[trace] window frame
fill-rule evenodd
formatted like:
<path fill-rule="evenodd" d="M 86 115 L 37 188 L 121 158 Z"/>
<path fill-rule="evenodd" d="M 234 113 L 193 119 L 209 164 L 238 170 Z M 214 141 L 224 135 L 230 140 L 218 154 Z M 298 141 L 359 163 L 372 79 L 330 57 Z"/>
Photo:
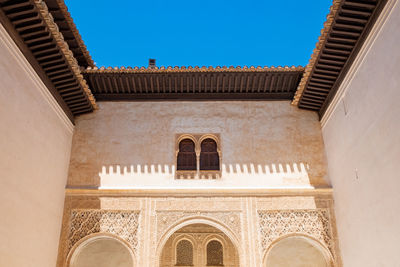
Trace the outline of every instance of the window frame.
<path fill-rule="evenodd" d="M 202 133 L 192 134 L 187 133 L 183 134 L 176 134 L 175 137 L 175 175 L 175 179 L 184 179 L 188 180 L 193 179 L 220 179 L 222 174 L 222 162 L 221 141 L 220 134 L 216 133 L 212 133 L 200 134 Z M 215 141 L 217 146 L 217 150 L 219 161 L 219 166 L 218 170 L 200 170 L 200 164 L 201 144 L 204 140 L 209 138 Z M 179 146 L 180 142 L 185 139 L 191 139 L 195 143 L 196 161 L 196 170 L 178 170 L 178 160 Z"/>

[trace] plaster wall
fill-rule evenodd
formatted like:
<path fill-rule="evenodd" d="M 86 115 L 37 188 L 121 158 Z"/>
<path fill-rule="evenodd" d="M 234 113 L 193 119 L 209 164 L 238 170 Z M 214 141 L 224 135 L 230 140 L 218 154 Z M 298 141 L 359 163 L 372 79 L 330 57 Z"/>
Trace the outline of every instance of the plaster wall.
<path fill-rule="evenodd" d="M 335 207 L 341 249 L 344 266 L 360 267 L 371 266 L 400 266 L 398 256 L 400 231 L 399 227 L 400 217 L 399 170 L 400 148 L 400 106 L 398 102 L 400 95 L 400 77 L 399 73 L 400 65 L 400 50 L 399 46 L 400 38 L 400 4 L 396 1 L 388 1 L 387 5 L 375 26 L 360 55 L 339 92 L 336 100 L 323 119 L 323 133 L 328 161 L 329 174 L 334 191 Z"/>
<path fill-rule="evenodd" d="M 99 102 L 99 109 L 93 113 L 81 116 L 77 120 L 74 134 L 68 186 L 73 187 L 128 188 L 252 188 L 308 188 L 328 186 L 326 174 L 326 163 L 320 126 L 317 115 L 313 112 L 301 110 L 291 105 L 289 101 L 275 101 L 253 102 L 240 101 L 232 102 Z M 187 180 L 175 179 L 176 153 L 175 146 L 177 134 L 206 134 L 209 133 L 219 134 L 220 140 L 222 177 L 214 180 Z"/>
<path fill-rule="evenodd" d="M 73 127 L 44 86 L 44 85 L 8 35 L 0 23 L 0 196 L 0 266 L 16 267 L 27 266 L 53 267 L 56 263 L 58 244 L 60 234 L 64 201 L 64 193 L 67 176 Z"/>

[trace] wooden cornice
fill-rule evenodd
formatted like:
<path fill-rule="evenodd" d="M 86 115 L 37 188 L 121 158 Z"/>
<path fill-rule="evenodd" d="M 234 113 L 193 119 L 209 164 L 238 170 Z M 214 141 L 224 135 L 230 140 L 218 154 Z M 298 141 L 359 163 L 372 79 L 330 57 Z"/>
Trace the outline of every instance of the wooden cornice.
<path fill-rule="evenodd" d="M 0 0 L 1 18 L 2 23 L 11 37 L 28 60 L 37 73 L 72 122 L 73 116 L 92 111 L 96 106 L 95 100 L 89 88 L 80 71 L 80 68 L 73 54 L 48 9 L 45 2 L 41 0 L 23 0 L 19 1 L 5 0 Z"/>
<path fill-rule="evenodd" d="M 303 67 L 203 67 L 174 67 L 146 68 L 106 68 L 87 68 L 83 73 L 94 93 L 98 100 L 189 100 L 291 100 L 303 73 Z"/>
<path fill-rule="evenodd" d="M 381 11 L 388 0 L 334 0 L 318 41 L 298 87 L 294 98 L 292 104 L 297 105 L 301 108 L 313 110 L 317 111 L 321 117 L 323 116 L 337 90 L 347 73 Z"/>

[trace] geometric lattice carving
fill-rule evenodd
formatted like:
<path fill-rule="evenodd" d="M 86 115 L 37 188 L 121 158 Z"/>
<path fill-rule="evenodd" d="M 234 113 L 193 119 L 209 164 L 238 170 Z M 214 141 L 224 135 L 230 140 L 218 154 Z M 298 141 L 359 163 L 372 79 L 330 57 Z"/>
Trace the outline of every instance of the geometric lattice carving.
<path fill-rule="evenodd" d="M 71 222 L 68 240 L 69 240 L 68 250 L 70 250 L 74 244 L 84 237 L 94 233 L 109 233 L 114 234 L 127 241 L 136 252 L 138 241 L 137 235 L 139 224 L 139 211 L 121 211 L 99 210 L 86 210 L 72 210 L 71 215 Z"/>
<path fill-rule="evenodd" d="M 305 234 L 313 237 L 323 243 L 331 252 L 334 256 L 334 248 L 328 210 L 324 209 L 317 209 L 315 210 L 297 210 L 263 211 L 258 211 L 259 228 L 261 239 L 261 246 L 264 250 L 268 248 L 271 243 L 278 238 L 284 235 L 298 233 Z"/>
<path fill-rule="evenodd" d="M 191 242 L 187 240 L 182 240 L 180 241 L 179 241 L 176 247 L 176 266 L 189 266 L 193 265 L 193 246 Z"/>
<path fill-rule="evenodd" d="M 223 249 L 222 245 L 219 241 L 213 240 L 207 244 L 207 265 L 210 266 L 223 266 Z"/>

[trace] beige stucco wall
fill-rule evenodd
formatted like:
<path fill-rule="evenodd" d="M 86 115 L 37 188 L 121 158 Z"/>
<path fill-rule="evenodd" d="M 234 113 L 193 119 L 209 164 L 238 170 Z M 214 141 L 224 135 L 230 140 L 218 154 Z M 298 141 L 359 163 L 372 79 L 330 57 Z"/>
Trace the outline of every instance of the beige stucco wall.
<path fill-rule="evenodd" d="M 99 102 L 99 109 L 93 113 L 81 116 L 76 121 L 76 130 L 74 135 L 68 186 L 72 187 L 99 186 L 103 188 L 198 188 L 202 187 L 233 188 L 271 188 L 294 187 L 306 188 L 326 186 L 326 164 L 320 127 L 317 115 L 313 112 L 301 110 L 291 105 L 289 101 L 267 101 L 263 102 Z M 174 171 L 176 163 L 175 152 L 175 138 L 178 133 L 190 133 L 194 134 L 215 133 L 220 135 L 222 158 L 222 178 L 215 180 L 174 180 Z"/>
<path fill-rule="evenodd" d="M 379 20 L 349 76 L 342 95 L 343 99 L 331 107 L 333 112 L 328 114 L 323 120 L 323 133 L 328 161 L 329 174 L 334 191 L 335 206 L 341 249 L 344 265 L 353 267 L 380 266 L 400 266 L 398 257 L 400 230 L 399 226 L 400 218 L 400 196 L 399 192 L 400 182 L 399 168 L 400 152 L 400 106 L 398 102 L 400 95 L 400 77 L 399 73 L 400 65 L 400 5 L 397 1 L 390 15 L 390 8 L 396 1 L 388 1 L 388 8 L 384 10 L 381 19 L 387 17 L 386 24 Z"/>
<path fill-rule="evenodd" d="M 38 267 L 55 267 L 61 226 L 64 198 L 64 190 L 66 182 L 72 136 L 72 125 L 61 112 L 54 100 L 46 93 L 46 89 L 0 24 L 0 212 L 0 266 L 15 267 L 27 266 Z"/>

